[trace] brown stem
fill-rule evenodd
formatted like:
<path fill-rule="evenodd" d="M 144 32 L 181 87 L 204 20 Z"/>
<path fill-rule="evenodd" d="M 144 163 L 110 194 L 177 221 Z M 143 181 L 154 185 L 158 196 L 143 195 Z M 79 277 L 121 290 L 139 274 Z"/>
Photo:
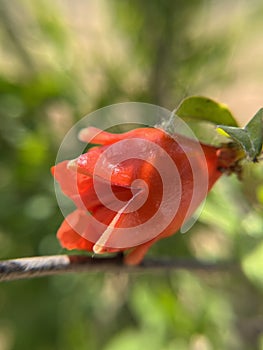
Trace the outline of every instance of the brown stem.
<path fill-rule="evenodd" d="M 10 260 L 0 261 L 0 281 L 7 281 L 39 277 L 50 275 L 55 275 L 73 272 L 122 272 L 144 272 L 154 270 L 161 270 L 182 269 L 208 271 L 225 271 L 238 267 L 235 263 L 215 263 L 203 262 L 195 260 L 157 259 L 146 258 L 139 266 L 128 266 L 123 264 L 123 261 L 121 256 L 102 258 L 94 258 L 86 256 L 74 255 L 55 255 L 53 256 L 47 256 L 23 258 Z"/>

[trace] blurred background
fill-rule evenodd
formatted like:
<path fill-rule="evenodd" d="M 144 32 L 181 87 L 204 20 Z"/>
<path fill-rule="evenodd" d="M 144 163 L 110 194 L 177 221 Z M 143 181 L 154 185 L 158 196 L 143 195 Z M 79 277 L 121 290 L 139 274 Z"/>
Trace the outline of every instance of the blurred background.
<path fill-rule="evenodd" d="M 263 3 L 259 0 L 195 0 L 191 1 L 175 0 L 159 1 L 121 0 L 52 0 L 0 0 L 0 255 L 1 259 L 62 253 L 55 234 L 63 218 L 57 206 L 50 169 L 54 163 L 59 146 L 65 134 L 74 123 L 88 113 L 110 104 L 129 101 L 146 102 L 162 106 L 172 111 L 184 97 L 195 94 L 204 95 L 227 104 L 242 125 L 252 117 L 263 104 Z M 199 220 L 188 234 L 179 234 L 160 242 L 150 250 L 150 255 L 219 261 L 238 261 L 241 265 L 241 271 L 203 272 L 178 271 L 141 274 L 76 274 L 0 284 L 0 350 L 38 349 L 43 350 L 103 349 L 108 350 L 134 350 L 145 348 L 160 350 L 263 349 L 263 165 L 246 166 L 242 184 L 233 176 L 221 179 L 209 196 Z"/>

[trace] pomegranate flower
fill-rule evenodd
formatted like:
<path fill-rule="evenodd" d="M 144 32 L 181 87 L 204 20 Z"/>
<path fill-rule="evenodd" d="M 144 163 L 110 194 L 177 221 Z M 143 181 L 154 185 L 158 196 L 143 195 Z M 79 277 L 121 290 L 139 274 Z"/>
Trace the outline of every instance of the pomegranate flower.
<path fill-rule="evenodd" d="M 113 134 L 93 128 L 88 128 L 81 131 L 79 138 L 83 141 L 92 139 L 92 144 L 101 145 L 92 147 L 76 159 L 62 162 L 52 168 L 52 172 L 55 178 L 60 185 L 62 192 L 74 202 L 76 209 L 66 217 L 58 231 L 57 236 L 62 246 L 68 250 L 76 249 L 90 251 L 97 254 L 126 251 L 125 260 L 126 264 L 136 264 L 140 263 L 150 246 L 158 240 L 176 233 L 202 202 L 213 185 L 224 171 L 229 171 L 235 164 L 237 160 L 237 151 L 226 146 L 220 148 L 202 144 L 195 140 L 179 135 L 170 135 L 158 128 L 140 128 L 121 134 Z"/>

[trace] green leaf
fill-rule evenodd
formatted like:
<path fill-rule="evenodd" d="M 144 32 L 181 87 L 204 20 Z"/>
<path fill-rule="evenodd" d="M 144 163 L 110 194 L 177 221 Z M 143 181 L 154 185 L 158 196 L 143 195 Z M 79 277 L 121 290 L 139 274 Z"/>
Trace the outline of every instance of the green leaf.
<path fill-rule="evenodd" d="M 257 156 L 261 153 L 262 149 L 263 137 L 263 108 L 261 108 L 245 127 L 245 128 L 250 136 L 255 152 L 255 156 Z"/>
<path fill-rule="evenodd" d="M 262 107 L 244 128 L 234 127 L 222 125 L 218 125 L 219 130 L 221 129 L 225 132 L 235 141 L 243 148 L 247 155 L 250 160 L 255 161 L 257 160 L 257 156 L 261 153 L 262 149 L 263 139 L 263 109 Z"/>
<path fill-rule="evenodd" d="M 193 119 L 201 121 L 207 121 L 214 124 L 222 124 L 230 126 L 238 126 L 236 121 L 232 114 L 224 104 L 218 103 L 211 99 L 205 97 L 199 96 L 193 96 L 187 98 L 183 100 L 177 109 L 175 114 L 187 122 L 189 119 Z"/>

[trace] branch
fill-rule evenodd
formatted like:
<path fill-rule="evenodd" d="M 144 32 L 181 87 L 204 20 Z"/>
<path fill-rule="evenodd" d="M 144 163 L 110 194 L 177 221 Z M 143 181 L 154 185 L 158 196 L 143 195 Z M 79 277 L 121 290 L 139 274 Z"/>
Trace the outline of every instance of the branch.
<path fill-rule="evenodd" d="M 31 278 L 62 274 L 72 272 L 140 272 L 144 272 L 154 270 L 161 270 L 182 269 L 208 271 L 226 271 L 238 267 L 235 263 L 231 262 L 227 263 L 210 263 L 193 260 L 158 259 L 147 258 L 139 266 L 128 266 L 124 264 L 121 256 L 102 258 L 94 258 L 86 256 L 74 255 L 56 255 L 52 256 L 47 256 L 23 258 L 10 260 L 0 261 L 0 281 L 9 281 L 13 280 Z"/>

